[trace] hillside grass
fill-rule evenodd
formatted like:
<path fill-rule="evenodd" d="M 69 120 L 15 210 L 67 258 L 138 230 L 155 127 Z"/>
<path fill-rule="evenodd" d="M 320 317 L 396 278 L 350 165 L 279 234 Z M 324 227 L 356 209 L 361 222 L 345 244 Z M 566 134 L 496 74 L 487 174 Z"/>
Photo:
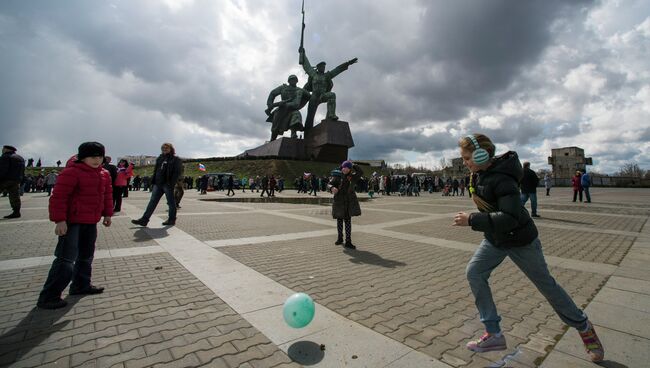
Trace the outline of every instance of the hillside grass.
<path fill-rule="evenodd" d="M 231 172 L 238 178 L 269 174 L 278 175 L 286 179 L 293 179 L 300 176 L 307 172 L 315 174 L 319 176 L 328 176 L 332 170 L 339 166 L 335 163 L 329 163 L 310 161 L 282 160 L 275 159 L 268 159 L 264 160 L 237 160 L 207 161 L 201 162 L 206 168 L 205 172 L 198 170 L 199 161 L 183 162 L 184 170 L 184 176 L 190 176 L 194 178 L 201 176 L 205 173 Z M 64 168 L 48 167 L 43 167 L 39 168 L 26 168 L 26 174 L 36 175 L 40 172 L 46 174 L 53 170 L 61 171 Z M 151 176 L 154 168 L 153 165 L 145 166 L 135 167 L 134 171 L 134 175 L 147 176 Z M 364 176 L 370 176 L 375 170 L 367 166 L 361 166 L 364 171 Z M 388 175 L 388 170 L 384 170 L 380 172 Z"/>

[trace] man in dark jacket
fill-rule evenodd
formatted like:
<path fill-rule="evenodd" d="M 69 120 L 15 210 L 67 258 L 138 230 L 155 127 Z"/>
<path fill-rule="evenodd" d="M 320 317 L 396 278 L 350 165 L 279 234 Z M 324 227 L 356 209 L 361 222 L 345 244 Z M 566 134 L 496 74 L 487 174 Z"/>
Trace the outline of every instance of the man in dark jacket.
<path fill-rule="evenodd" d="M 531 203 L 531 207 L 532 217 L 540 217 L 537 212 L 537 202 L 536 189 L 539 183 L 539 179 L 537 175 L 534 171 L 530 169 L 530 162 L 523 162 L 523 176 L 520 183 L 521 191 L 521 202 L 524 207 L 530 197 Z"/>
<path fill-rule="evenodd" d="M 167 220 L 161 224 L 167 226 L 171 226 L 175 225 L 177 208 L 174 196 L 174 187 L 178 180 L 182 174 L 182 163 L 180 158 L 176 157 L 174 148 L 171 143 L 164 143 L 161 147 L 162 154 L 157 158 L 153 175 L 151 179 L 152 185 L 150 200 L 144 214 L 140 219 L 132 220 L 132 223 L 141 226 L 147 226 L 150 218 L 153 214 L 160 199 L 165 195 L 169 210 L 169 216 Z"/>
<path fill-rule="evenodd" d="M 507 349 L 506 340 L 500 329 L 500 319 L 490 289 L 489 278 L 494 269 L 507 257 L 511 259 L 544 296 L 564 323 L 577 329 L 592 361 L 599 362 L 604 359 L 604 349 L 585 313 L 577 307 L 573 300 L 551 275 L 545 261 L 536 226 L 521 203 L 518 184 L 523 176 L 523 171 L 516 152 L 508 152 L 495 158 L 495 147 L 489 138 L 481 133 L 464 137 L 459 142 L 461 156 L 466 167 L 477 176 L 473 177 L 470 189 L 479 212 L 470 213 L 460 212 L 454 217 L 453 226 L 470 226 L 475 231 L 482 231 L 485 237 L 474 254 L 467 266 L 466 273 L 479 313 L 480 318 L 486 328 L 486 333 L 476 340 L 468 342 L 466 347 L 475 352 L 483 352 Z"/>
<path fill-rule="evenodd" d="M 2 149 L 2 155 L 0 158 L 0 192 L 8 192 L 12 213 L 4 217 L 5 219 L 18 218 L 22 216 L 20 212 L 21 206 L 20 193 L 19 188 L 23 178 L 25 169 L 25 162 L 23 158 L 16 154 L 16 148 L 12 146 L 6 145 Z"/>
<path fill-rule="evenodd" d="M 105 156 L 104 159 L 103 166 L 109 173 L 111 177 L 111 183 L 113 186 L 117 177 L 117 168 L 115 165 L 111 164 L 112 158 L 109 156 Z"/>

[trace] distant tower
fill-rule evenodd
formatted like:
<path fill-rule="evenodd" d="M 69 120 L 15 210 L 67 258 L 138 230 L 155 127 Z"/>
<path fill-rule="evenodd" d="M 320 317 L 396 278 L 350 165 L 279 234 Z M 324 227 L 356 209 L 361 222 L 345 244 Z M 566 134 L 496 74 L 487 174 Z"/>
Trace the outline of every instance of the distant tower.
<path fill-rule="evenodd" d="M 552 166 L 553 176 L 557 179 L 569 179 L 574 175 L 577 170 L 585 172 L 587 165 L 592 165 L 592 157 L 585 157 L 584 150 L 578 147 L 564 147 L 562 148 L 552 149 L 552 156 L 548 158 L 548 164 Z"/>

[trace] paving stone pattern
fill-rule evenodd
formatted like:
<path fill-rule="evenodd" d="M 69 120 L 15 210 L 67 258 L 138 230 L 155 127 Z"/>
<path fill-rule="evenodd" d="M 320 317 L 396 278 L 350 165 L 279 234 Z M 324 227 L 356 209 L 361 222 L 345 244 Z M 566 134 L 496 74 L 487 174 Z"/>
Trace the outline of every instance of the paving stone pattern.
<path fill-rule="evenodd" d="M 490 280 L 509 345 L 508 351 L 476 355 L 466 350 L 463 344 L 483 331 L 464 273 L 471 252 L 398 239 L 400 233 L 406 237 L 417 235 L 478 245 L 483 235 L 468 229 L 450 226 L 451 217 L 393 226 L 386 222 L 474 209 L 471 199 L 424 194 L 420 197 L 385 197 L 362 203 L 363 215 L 353 220 L 356 225 L 371 225 L 396 232 L 391 238 L 353 230 L 353 241 L 359 248 L 353 253 L 333 244 L 336 236 L 328 236 L 218 248 L 225 253 L 287 287 L 311 294 L 318 302 L 348 318 L 455 367 L 490 367 L 507 356 L 507 367 L 537 367 L 566 328 L 527 278 L 508 259 L 496 270 Z M 70 307 L 61 311 L 44 311 L 33 308 L 49 266 L 39 266 L 0 272 L 0 366 L 95 366 L 100 367 L 175 366 L 257 367 L 296 366 L 289 358 L 166 253 L 95 260 L 94 283 L 109 287 L 104 295 L 83 298 L 69 297 Z M 550 197 L 539 195 L 539 230 L 546 255 L 618 266 L 635 238 L 648 239 L 641 231 L 649 216 L 650 191 L 592 189 L 594 204 L 570 203 L 570 188 L 554 188 Z M 223 191 L 202 196 L 188 190 L 179 210 L 178 228 L 200 240 L 219 240 L 284 234 L 334 228 L 329 206 L 285 203 L 216 202 L 200 200 L 221 198 Z M 23 196 L 23 219 L 0 221 L 0 260 L 52 255 L 57 241 L 47 217 L 47 196 L 39 193 Z M 115 217 L 110 228 L 99 227 L 97 249 L 134 248 L 157 244 L 144 230 L 130 224 L 129 217 Z M 580 306 L 588 303 L 606 280 L 605 276 L 553 266 L 550 270 Z M 134 192 L 124 201 L 144 211 L 150 192 Z M 166 205 L 163 198 L 155 213 L 165 219 Z M 0 201 L 0 211 L 10 212 L 7 199 Z M 329 226 L 313 223 L 309 219 L 332 221 Z M 625 231 L 631 234 L 606 234 L 607 230 Z M 303 221 L 281 216 L 305 216 Z M 264 209 L 267 213 L 243 212 Z M 159 230 L 156 236 L 165 236 L 165 230 Z M 227 212 L 217 215 L 195 213 Z M 295 190 L 282 194 L 296 196 Z"/>
<path fill-rule="evenodd" d="M 54 254 L 58 238 L 54 233 L 54 225 L 51 221 L 42 223 L 21 223 L 0 225 L 0 232 L 2 236 L 2 245 L 0 249 L 0 259 L 5 260 L 41 256 L 50 256 Z M 130 223 L 131 218 L 123 217 L 114 217 L 110 227 L 105 227 L 101 224 L 97 224 L 98 234 L 96 244 L 96 249 L 101 250 L 139 247 L 154 246 L 158 244 L 143 230 Z"/>
<path fill-rule="evenodd" d="M 587 213 L 571 213 L 545 212 L 542 218 L 536 219 L 537 223 L 542 225 L 549 224 L 555 224 L 570 225 L 578 227 L 585 227 L 591 229 L 607 229 L 634 232 L 640 232 L 647 219 L 643 217 L 610 216 Z"/>
<path fill-rule="evenodd" d="M 301 231 L 313 231 L 318 230 L 329 229 L 332 227 L 303 221 L 291 219 L 280 219 L 271 215 L 259 213 L 247 213 L 243 214 L 233 213 L 234 214 L 185 216 L 177 221 L 177 227 L 184 231 L 189 233 L 196 238 L 203 241 L 225 239 L 240 238 L 269 235 L 275 235 L 290 232 L 295 232 L 297 228 Z"/>
<path fill-rule="evenodd" d="M 69 306 L 61 310 L 49 311 L 33 308 L 49 267 L 35 267 L 22 270 L 0 272 L 0 366 L 24 367 L 55 366 L 140 367 L 171 367 L 208 365 L 218 367 L 299 367 L 280 350 L 181 266 L 166 252 L 151 255 L 95 260 L 93 282 L 107 288 L 103 295 L 80 297 L 67 296 Z"/>
<path fill-rule="evenodd" d="M 362 215 L 354 217 L 352 219 L 353 224 L 366 225 L 372 225 L 405 219 L 416 218 L 426 216 L 426 214 L 419 215 L 415 214 L 394 213 L 379 211 L 373 211 L 369 210 L 365 211 L 362 210 Z M 335 224 L 331 212 L 331 207 L 328 206 L 323 208 L 316 208 L 308 210 L 284 211 L 283 212 L 296 214 L 306 216 L 314 217 L 327 220 L 332 220 L 333 224 Z"/>
<path fill-rule="evenodd" d="M 612 264 L 618 265 L 631 246 L 636 237 L 630 236 L 596 233 L 578 230 L 559 229 L 540 226 L 538 228 L 545 254 L 584 261 Z M 483 238 L 483 234 L 463 227 L 456 227 L 450 226 L 450 219 L 436 219 L 388 228 L 388 230 L 450 240 L 460 241 L 478 245 Z"/>
<path fill-rule="evenodd" d="M 485 366 L 487 361 L 493 362 L 503 358 L 505 353 L 495 352 L 479 356 L 467 350 L 464 345 L 469 339 L 477 337 L 483 330 L 465 276 L 465 266 L 472 253 L 429 245 L 419 244 L 368 234 L 353 234 L 353 241 L 358 246 L 358 251 L 345 251 L 328 237 L 246 246 L 223 247 L 219 250 L 290 288 L 308 293 L 318 302 L 344 316 L 453 366 Z M 496 302 L 503 318 L 502 326 L 508 339 L 510 350 L 518 349 L 526 352 L 527 365 L 537 364 L 565 331 L 564 325 L 528 279 L 511 262 L 507 261 L 492 275 L 491 282 Z M 586 305 L 605 281 L 604 276 L 552 267 L 551 271 L 579 305 Z"/>

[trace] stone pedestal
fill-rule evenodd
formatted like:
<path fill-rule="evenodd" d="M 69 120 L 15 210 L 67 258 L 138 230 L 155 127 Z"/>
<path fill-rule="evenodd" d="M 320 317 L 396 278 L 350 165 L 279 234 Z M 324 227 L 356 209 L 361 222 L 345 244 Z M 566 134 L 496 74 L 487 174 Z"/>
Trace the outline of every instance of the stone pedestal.
<path fill-rule="evenodd" d="M 305 148 L 305 140 L 294 138 L 281 137 L 273 141 L 264 144 L 260 146 L 246 151 L 238 156 L 243 157 L 275 157 L 281 159 L 288 159 L 309 160 Z"/>
<path fill-rule="evenodd" d="M 305 134 L 305 138 L 301 139 L 281 137 L 275 140 L 264 144 L 258 147 L 246 151 L 238 156 L 243 157 L 257 157 L 264 158 L 273 157 L 281 159 L 311 160 L 315 161 L 339 163 L 347 159 L 348 149 L 354 146 L 354 144 L 348 123 L 343 121 L 323 120 L 317 125 Z"/>
<path fill-rule="evenodd" d="M 335 162 L 339 163 L 348 159 L 348 149 L 354 146 L 354 144 L 348 122 L 343 121 L 324 120 L 305 134 L 305 141 L 306 151 L 309 159 L 322 162 Z"/>

